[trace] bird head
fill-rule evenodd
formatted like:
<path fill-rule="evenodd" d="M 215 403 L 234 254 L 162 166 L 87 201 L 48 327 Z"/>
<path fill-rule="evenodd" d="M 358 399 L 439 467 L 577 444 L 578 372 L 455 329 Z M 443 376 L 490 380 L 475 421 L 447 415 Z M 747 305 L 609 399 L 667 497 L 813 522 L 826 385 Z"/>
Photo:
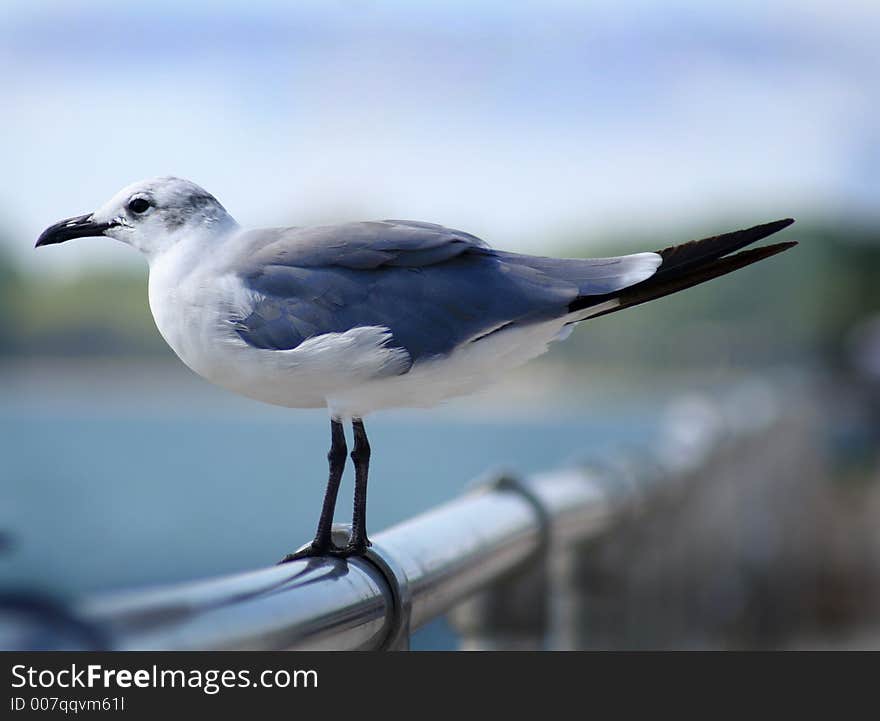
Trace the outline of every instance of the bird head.
<path fill-rule="evenodd" d="M 144 180 L 125 187 L 94 212 L 62 220 L 46 229 L 38 238 L 36 247 L 54 244 L 79 237 L 108 236 L 136 248 L 149 257 L 157 254 L 174 244 L 181 238 L 197 233 L 220 233 L 238 226 L 216 198 L 199 186 L 187 180 L 169 176 Z"/>

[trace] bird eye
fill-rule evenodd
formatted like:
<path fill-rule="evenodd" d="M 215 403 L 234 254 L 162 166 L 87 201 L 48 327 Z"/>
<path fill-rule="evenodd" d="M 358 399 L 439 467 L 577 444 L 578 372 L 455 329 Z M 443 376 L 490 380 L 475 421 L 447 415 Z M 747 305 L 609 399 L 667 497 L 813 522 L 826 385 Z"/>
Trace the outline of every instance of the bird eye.
<path fill-rule="evenodd" d="M 150 202 L 144 198 L 138 197 L 131 200 L 128 204 L 128 208 L 132 213 L 141 214 L 147 211 L 150 206 Z"/>

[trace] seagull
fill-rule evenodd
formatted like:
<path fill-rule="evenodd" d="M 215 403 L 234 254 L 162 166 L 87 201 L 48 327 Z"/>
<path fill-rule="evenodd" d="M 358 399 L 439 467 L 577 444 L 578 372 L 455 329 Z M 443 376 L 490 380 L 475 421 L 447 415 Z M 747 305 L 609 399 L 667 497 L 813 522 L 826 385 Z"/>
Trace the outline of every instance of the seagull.
<path fill-rule="evenodd" d="M 594 259 L 557 259 L 496 250 L 472 234 L 424 221 L 386 220 L 321 226 L 242 229 L 213 195 L 194 183 L 177 177 L 161 177 L 130 184 L 94 212 L 59 221 L 38 236 L 37 248 L 88 236 L 108 236 L 141 251 L 149 265 L 149 303 L 158 331 L 180 359 L 198 375 L 229 390 L 266 403 L 295 408 L 327 408 L 330 418 L 329 477 L 315 537 L 309 546 L 284 558 L 361 555 L 367 551 L 366 496 L 371 451 L 363 419 L 374 411 L 394 407 L 422 407 L 471 392 L 546 351 L 550 343 L 566 338 L 577 323 L 656 299 L 737 270 L 793 247 L 792 241 L 745 250 L 741 249 L 789 226 L 794 220 L 785 219 L 649 252 Z M 353 515 L 349 543 L 339 548 L 331 540 L 334 509 L 347 454 L 344 424 L 352 425 L 355 480 Z"/>

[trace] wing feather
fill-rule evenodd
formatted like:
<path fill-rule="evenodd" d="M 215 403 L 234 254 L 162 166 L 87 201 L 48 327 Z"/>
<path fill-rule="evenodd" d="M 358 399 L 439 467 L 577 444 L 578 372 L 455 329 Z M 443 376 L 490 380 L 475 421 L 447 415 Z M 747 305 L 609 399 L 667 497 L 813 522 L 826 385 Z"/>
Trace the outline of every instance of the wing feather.
<path fill-rule="evenodd" d="M 247 313 L 230 319 L 241 338 L 254 347 L 277 350 L 293 349 L 310 337 L 365 326 L 389 328 L 392 338 L 388 346 L 404 348 L 413 361 L 450 352 L 465 343 L 472 342 L 500 328 L 564 316 L 575 297 L 605 293 L 641 281 L 653 274 L 661 259 L 653 253 L 589 260 L 562 260 L 495 251 L 476 236 L 434 224 L 394 220 L 309 228 L 269 229 L 245 233 L 241 244 L 245 254 L 234 266 L 254 299 Z"/>

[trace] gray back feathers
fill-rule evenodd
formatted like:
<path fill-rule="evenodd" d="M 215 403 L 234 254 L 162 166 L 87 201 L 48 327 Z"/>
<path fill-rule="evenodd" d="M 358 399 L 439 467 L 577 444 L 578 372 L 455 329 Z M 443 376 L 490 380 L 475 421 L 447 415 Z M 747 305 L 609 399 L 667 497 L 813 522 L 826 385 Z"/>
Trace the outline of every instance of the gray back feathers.
<path fill-rule="evenodd" d="M 235 261 L 242 279 L 259 298 L 246 316 L 234 319 L 238 333 L 249 345 L 269 349 L 291 349 L 314 335 L 346 331 L 357 326 L 385 326 L 392 332 L 391 346 L 404 348 L 413 360 L 446 353 L 506 325 L 536 322 L 566 315 L 569 304 L 578 296 L 608 293 L 649 276 L 660 262 L 653 254 L 589 260 L 561 260 L 494 251 L 475 236 L 433 224 L 398 220 L 309 228 L 269 229 L 245 232 L 238 240 L 248 256 Z"/>

